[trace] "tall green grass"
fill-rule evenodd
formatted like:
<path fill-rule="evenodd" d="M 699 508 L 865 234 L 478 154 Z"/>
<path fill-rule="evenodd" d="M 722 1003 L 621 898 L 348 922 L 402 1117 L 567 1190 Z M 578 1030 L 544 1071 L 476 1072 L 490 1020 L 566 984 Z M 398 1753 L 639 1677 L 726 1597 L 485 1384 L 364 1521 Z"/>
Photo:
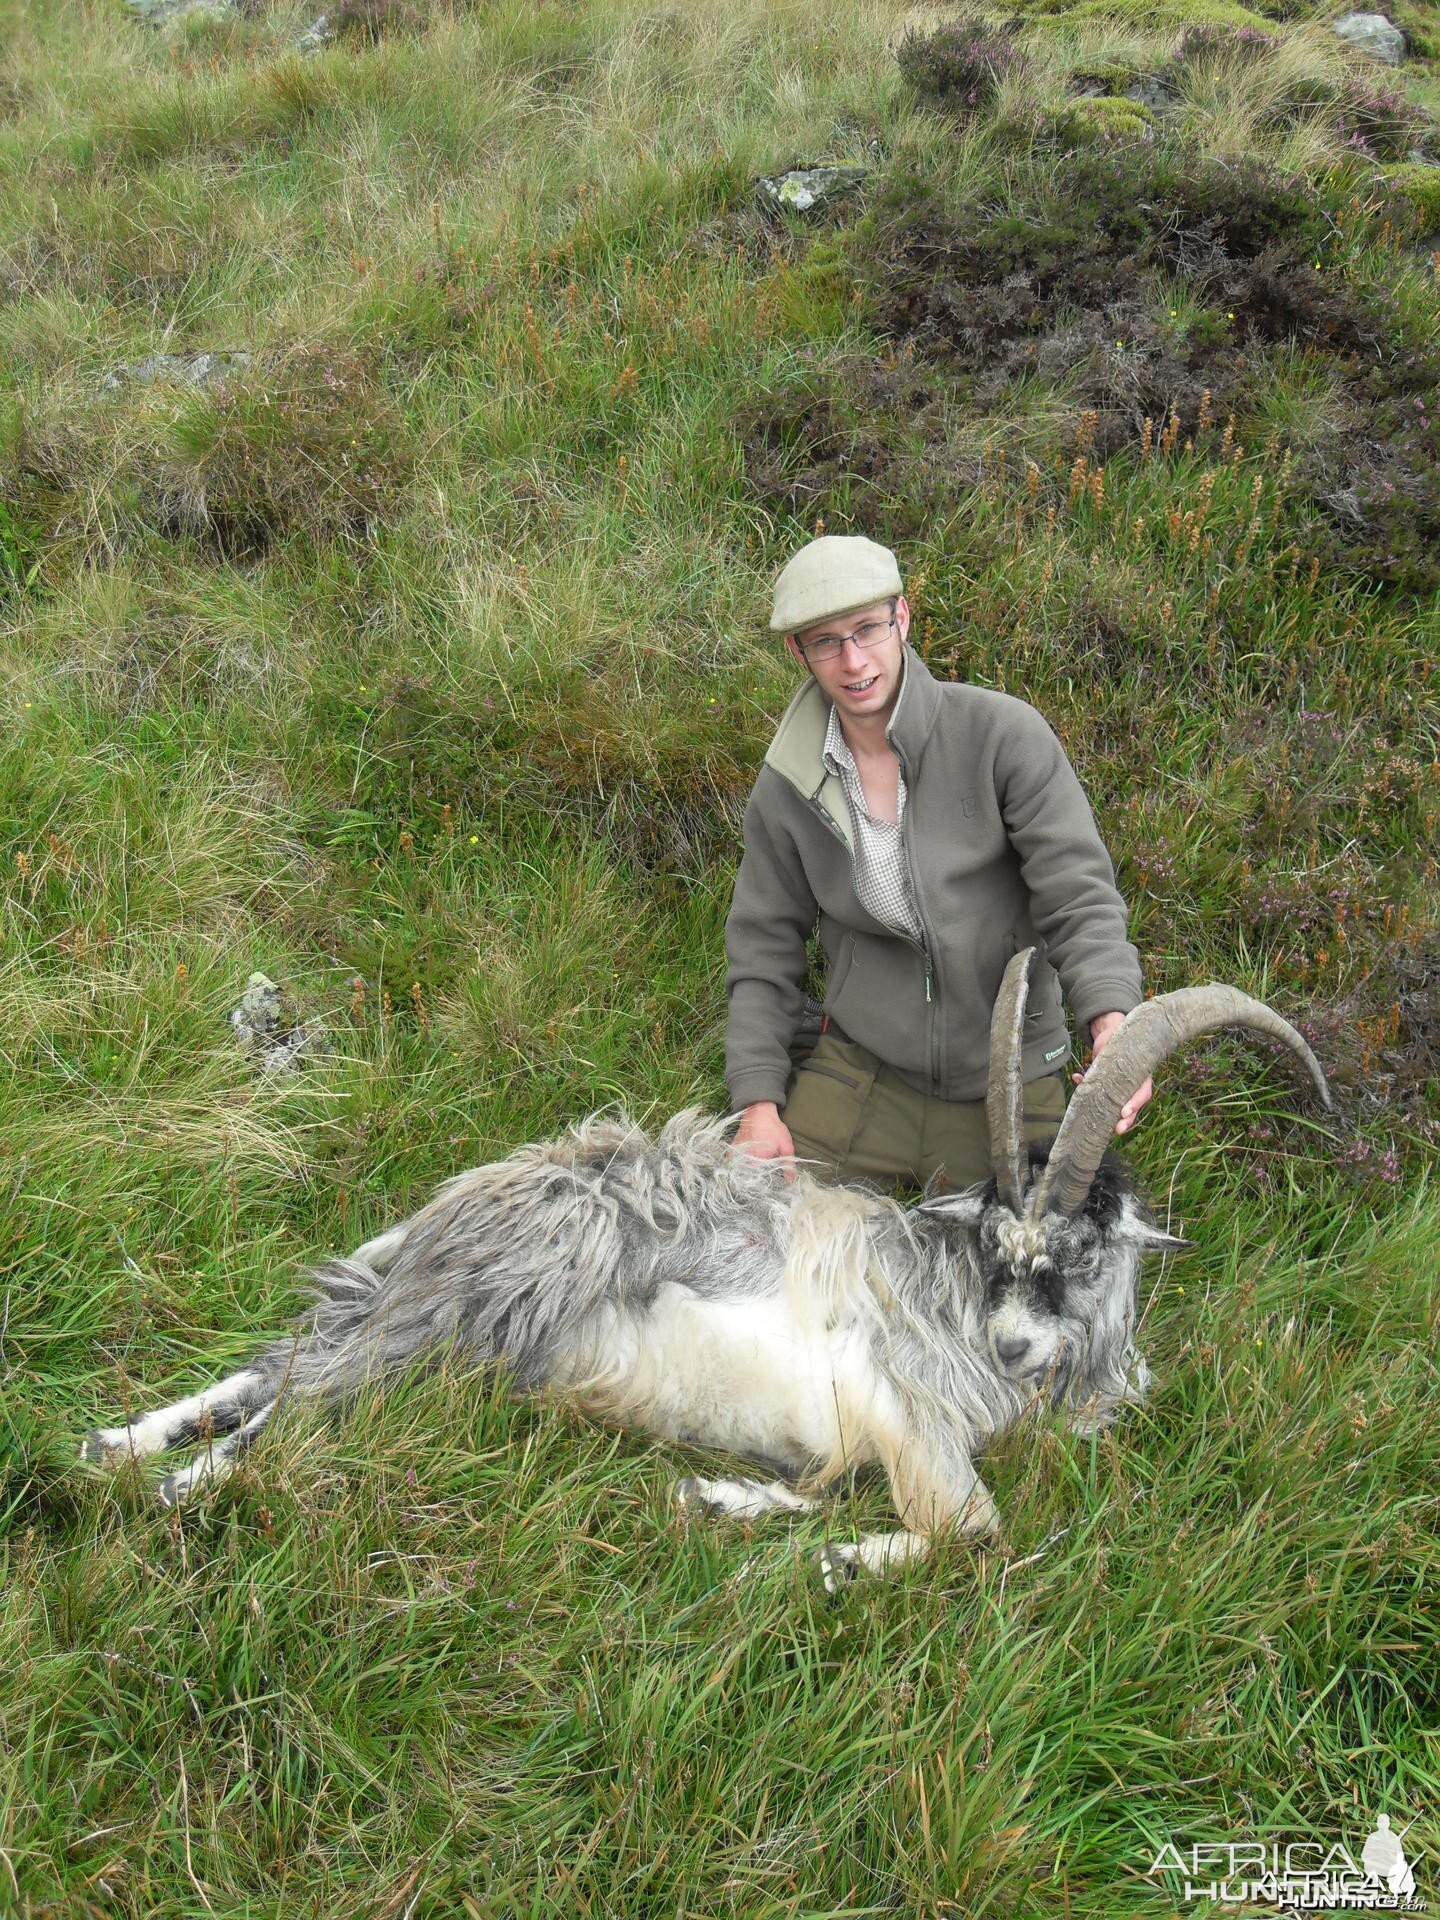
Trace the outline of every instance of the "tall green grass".
<path fill-rule="evenodd" d="M 1387 1807 L 1430 1894 L 1437 1887 L 1435 1283 L 1435 605 L 1340 567 L 1314 477 L 1356 431 L 1357 370 L 1296 342 L 1255 354 L 1243 413 L 1097 452 L 1075 371 L 976 381 L 885 336 L 875 281 L 884 193 L 907 177 L 1002 224 L 1063 180 L 1077 83 L 1172 70 L 1178 105 L 1152 141 L 1188 166 L 1253 154 L 1307 173 L 1338 214 L 1324 269 L 1349 290 L 1394 291 L 1415 352 L 1436 341 L 1423 234 L 1337 128 L 1350 72 L 1320 17 L 1281 27 L 1263 60 L 1227 42 L 1172 69 L 1180 12 L 1028 8 L 1027 77 L 966 123 L 907 92 L 893 56 L 904 28 L 940 19 L 879 5 L 394 7 L 389 23 L 301 60 L 298 7 L 149 34 L 97 0 L 10 5 L 0 55 L 0 1055 L 0 1578 L 0 1914 L 59 1916 L 1092 1915 L 1175 1912 L 1178 1890 L 1145 1876 L 1164 1839 L 1360 1839 Z M 324 1426 L 292 1410 L 223 1490 L 178 1516 L 72 1465 L 80 1432 L 235 1364 L 301 1303 L 304 1265 L 392 1222 L 443 1176 L 612 1103 L 652 1118 L 722 1101 L 722 931 L 745 793 L 792 676 L 762 632 L 772 571 L 821 516 L 897 540 L 931 665 L 1030 697 L 1057 723 L 1097 805 L 1153 986 L 1232 978 L 1312 1025 L 1342 1102 L 1328 1133 L 1252 1055 L 1222 1043 L 1172 1065 L 1130 1154 L 1196 1250 L 1148 1277 L 1143 1341 L 1160 1382 L 1151 1407 L 1094 1441 L 1042 1421 L 1006 1437 L 986 1467 L 1008 1525 L 1000 1550 L 944 1546 L 923 1569 L 825 1604 L 782 1534 L 682 1522 L 665 1487 L 695 1463 L 448 1365 Z M 870 166 L 871 184 L 834 229 L 770 224 L 750 198 L 757 173 L 825 159 Z M 226 1018 L 257 968 L 324 1034 L 295 1075 L 257 1078 Z M 1183 278 L 1147 286 L 1129 337 L 1199 354 L 1223 321 Z M 102 379 L 154 352 L 246 349 L 253 365 L 201 393 Z M 862 1481 L 795 1539 L 884 1524 L 884 1489 Z M 1416 62 L 1397 81 L 1414 106 L 1437 103 L 1433 69 Z"/>

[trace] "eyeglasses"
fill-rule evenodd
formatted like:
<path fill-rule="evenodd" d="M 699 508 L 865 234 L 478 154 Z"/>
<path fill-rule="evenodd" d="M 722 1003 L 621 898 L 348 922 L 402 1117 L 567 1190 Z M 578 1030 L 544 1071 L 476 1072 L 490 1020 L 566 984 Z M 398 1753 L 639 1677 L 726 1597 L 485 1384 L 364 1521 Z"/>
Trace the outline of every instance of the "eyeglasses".
<path fill-rule="evenodd" d="M 824 635 L 808 642 L 796 641 L 808 661 L 827 660 L 835 657 L 849 641 L 863 650 L 869 650 L 881 644 L 898 622 L 893 612 L 888 619 L 867 621 L 849 635 Z"/>

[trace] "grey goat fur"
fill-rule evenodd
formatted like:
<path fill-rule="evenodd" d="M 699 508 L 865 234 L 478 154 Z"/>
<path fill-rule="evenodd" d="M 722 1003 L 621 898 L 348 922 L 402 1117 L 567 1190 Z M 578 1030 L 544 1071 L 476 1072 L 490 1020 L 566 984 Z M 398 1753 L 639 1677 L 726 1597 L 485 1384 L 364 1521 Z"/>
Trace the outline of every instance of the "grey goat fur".
<path fill-rule="evenodd" d="M 972 1457 L 1034 1404 L 1054 1406 L 1088 1429 L 1145 1395 L 1148 1373 L 1131 1340 L 1142 1253 L 1182 1245 L 1151 1224 L 1127 1175 L 1097 1150 L 1076 1176 L 1073 1143 L 1064 1170 L 1071 1189 L 1064 1208 L 1035 1209 L 1048 1177 L 1043 1153 L 1020 1159 L 1015 1120 L 1021 1100 L 1017 1047 L 1028 954 L 1011 963 L 996 1014 L 991 1096 L 998 1172 L 984 1187 L 904 1206 L 877 1194 L 827 1186 L 733 1150 L 728 1123 L 684 1111 L 652 1138 L 627 1117 L 592 1117 L 560 1138 L 456 1176 L 410 1219 L 317 1271 L 316 1305 L 248 1367 L 200 1394 L 86 1437 L 81 1455 L 100 1465 L 198 1444 L 198 1459 L 162 1481 L 161 1498 L 174 1503 L 231 1466 L 287 1395 L 333 1400 L 450 1351 L 505 1365 L 520 1387 L 554 1390 L 596 1418 L 748 1456 L 781 1471 L 782 1480 L 684 1480 L 681 1501 L 744 1515 L 809 1508 L 816 1492 L 851 1466 L 877 1460 L 886 1471 L 901 1529 L 825 1550 L 827 1585 L 859 1566 L 873 1571 L 923 1556 L 936 1529 L 993 1533 L 999 1519 Z M 1170 994 L 1166 1044 L 1242 1017 L 1233 1000 L 1204 1007 Z M 1324 1098 L 1324 1079 L 1298 1034 L 1286 1035 Z M 1264 1008 L 1251 1023 L 1272 1034 L 1285 1024 Z"/>

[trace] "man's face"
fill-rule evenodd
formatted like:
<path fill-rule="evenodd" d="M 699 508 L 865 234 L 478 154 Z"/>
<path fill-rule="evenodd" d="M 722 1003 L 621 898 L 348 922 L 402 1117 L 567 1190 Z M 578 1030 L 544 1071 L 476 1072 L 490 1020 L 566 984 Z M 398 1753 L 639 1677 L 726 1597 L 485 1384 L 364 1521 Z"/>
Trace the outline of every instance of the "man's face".
<path fill-rule="evenodd" d="M 888 716 L 898 697 L 902 668 L 902 649 L 911 617 L 903 595 L 856 612 L 821 622 L 786 638 L 793 656 L 808 668 L 842 716 Z"/>

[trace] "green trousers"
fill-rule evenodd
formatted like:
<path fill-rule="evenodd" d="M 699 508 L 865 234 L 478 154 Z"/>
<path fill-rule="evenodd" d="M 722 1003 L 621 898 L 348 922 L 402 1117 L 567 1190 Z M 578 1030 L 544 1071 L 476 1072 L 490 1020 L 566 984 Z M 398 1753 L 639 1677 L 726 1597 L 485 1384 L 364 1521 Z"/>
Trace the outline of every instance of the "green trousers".
<path fill-rule="evenodd" d="M 914 1090 L 872 1053 L 850 1040 L 826 1031 L 808 1057 L 792 1072 L 782 1117 L 792 1135 L 796 1157 L 816 1179 L 881 1187 L 922 1187 L 939 1174 L 943 1187 L 959 1191 L 990 1176 L 992 1168 L 984 1101 L 952 1102 Z M 1027 1138 L 1044 1143 L 1053 1138 L 1066 1105 L 1066 1077 L 1058 1072 L 1025 1084 L 1024 1117 Z"/>

